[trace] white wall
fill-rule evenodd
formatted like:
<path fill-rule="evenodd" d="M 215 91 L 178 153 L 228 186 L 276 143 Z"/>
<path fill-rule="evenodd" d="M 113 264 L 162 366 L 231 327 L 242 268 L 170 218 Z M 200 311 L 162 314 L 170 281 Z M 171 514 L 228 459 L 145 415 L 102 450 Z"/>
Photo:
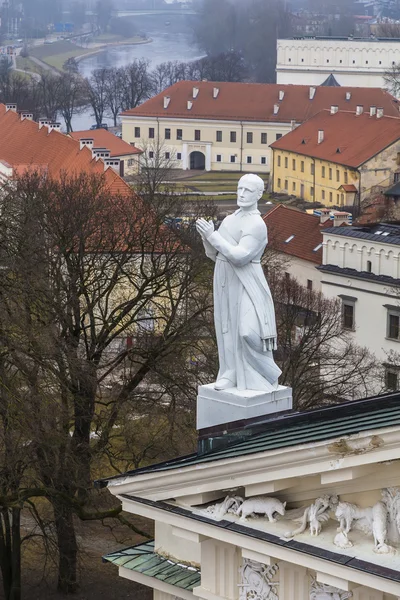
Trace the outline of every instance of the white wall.
<path fill-rule="evenodd" d="M 315 85 L 320 85 L 331 72 L 342 86 L 376 87 L 384 87 L 383 75 L 385 71 L 391 68 L 392 64 L 400 62 L 400 42 L 394 41 L 389 42 L 366 40 L 294 39 L 290 40 L 277 40 L 277 83 L 285 83 Z"/>
<path fill-rule="evenodd" d="M 284 266 L 284 271 L 289 273 L 291 277 L 296 278 L 302 286 L 307 287 L 308 280 L 310 280 L 314 283 L 312 287 L 313 291 L 321 291 L 321 272 L 315 268 L 319 265 L 299 258 L 290 256 L 285 254 L 284 257 L 288 259 L 288 262 Z"/>

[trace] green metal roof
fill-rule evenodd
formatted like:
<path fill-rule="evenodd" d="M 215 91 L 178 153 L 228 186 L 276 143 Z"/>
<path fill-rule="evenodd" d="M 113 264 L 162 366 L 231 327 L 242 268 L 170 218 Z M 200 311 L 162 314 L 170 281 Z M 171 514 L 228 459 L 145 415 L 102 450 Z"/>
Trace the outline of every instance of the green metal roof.
<path fill-rule="evenodd" d="M 200 585 L 201 574 L 199 569 L 179 563 L 166 558 L 161 555 L 154 552 L 154 540 L 139 545 L 123 549 L 104 556 L 103 560 L 110 562 L 114 564 L 131 570 L 136 571 L 182 589 L 192 591 L 194 587 Z"/>
<path fill-rule="evenodd" d="M 124 476 L 134 476 L 146 473 L 178 469 L 267 451 L 275 449 L 316 442 L 339 437 L 392 426 L 400 425 L 400 392 L 395 392 L 358 401 L 349 402 L 331 407 L 301 413 L 289 414 L 246 428 L 239 432 L 239 438 L 237 442 L 227 447 L 196 453 L 125 473 Z M 98 485 L 106 485 L 114 479 L 119 479 L 120 475 L 98 481 Z M 212 441 L 217 445 L 221 437 L 209 435 L 208 442 Z"/>

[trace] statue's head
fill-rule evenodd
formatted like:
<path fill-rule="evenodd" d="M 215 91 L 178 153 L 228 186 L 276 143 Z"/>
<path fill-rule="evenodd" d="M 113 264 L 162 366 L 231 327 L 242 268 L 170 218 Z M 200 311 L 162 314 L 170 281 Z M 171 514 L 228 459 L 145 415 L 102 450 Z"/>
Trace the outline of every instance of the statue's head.
<path fill-rule="evenodd" d="M 256 204 L 261 198 L 264 192 L 264 180 L 255 174 L 245 174 L 239 181 L 237 195 L 237 203 L 240 208 L 249 208 Z"/>

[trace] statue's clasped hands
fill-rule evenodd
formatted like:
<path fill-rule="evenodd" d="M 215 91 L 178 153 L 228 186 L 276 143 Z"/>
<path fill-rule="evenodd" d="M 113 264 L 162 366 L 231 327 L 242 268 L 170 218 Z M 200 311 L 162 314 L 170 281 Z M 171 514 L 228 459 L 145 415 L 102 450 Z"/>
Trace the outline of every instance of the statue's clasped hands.
<path fill-rule="evenodd" d="M 207 220 L 203 218 L 201 218 L 196 221 L 196 228 L 198 232 L 204 239 L 208 239 L 210 235 L 214 232 L 214 225 L 212 221 L 207 221 Z"/>

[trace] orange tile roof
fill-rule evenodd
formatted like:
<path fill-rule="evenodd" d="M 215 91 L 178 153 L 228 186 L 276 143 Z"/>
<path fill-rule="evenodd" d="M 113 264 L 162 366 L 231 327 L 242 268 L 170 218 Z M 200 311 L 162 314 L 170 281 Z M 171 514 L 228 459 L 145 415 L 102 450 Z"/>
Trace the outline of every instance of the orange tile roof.
<path fill-rule="evenodd" d="M 358 115 L 354 112 L 340 111 L 332 115 L 328 109 L 319 113 L 271 145 L 272 149 L 280 149 L 355 168 L 361 165 L 400 138 L 400 117 L 386 116 L 379 118 L 365 113 Z M 323 131 L 324 138 L 322 142 L 318 143 L 318 130 Z"/>
<path fill-rule="evenodd" d="M 282 204 L 278 204 L 275 208 L 268 212 L 263 218 L 267 226 L 268 230 L 269 245 L 276 250 L 284 253 L 319 265 L 322 264 L 322 246 L 318 247 L 323 242 L 322 228 L 319 217 L 302 212 L 288 207 Z M 295 236 L 290 241 L 286 242 L 291 236 Z M 331 225 L 330 220 L 327 225 Z"/>
<path fill-rule="evenodd" d="M 6 162 L 13 166 L 16 172 L 25 172 L 30 165 L 32 169 L 39 168 L 46 169 L 52 178 L 58 178 L 61 173 L 78 174 L 82 172 L 104 174 L 104 161 L 93 159 L 91 151 L 87 148 L 80 150 L 79 142 L 64 134 L 54 130 L 50 132 L 46 126 L 40 128 L 36 122 L 21 118 L 17 113 L 11 110 L 7 111 L 4 104 L 0 104 L 0 161 Z M 121 177 L 109 167 L 105 172 L 106 182 L 112 192 L 122 194 L 131 193 L 131 189 Z"/>
<path fill-rule="evenodd" d="M 309 98 L 310 86 L 295 85 L 214 82 L 182 81 L 177 83 L 135 108 L 125 111 L 121 115 L 132 116 L 225 120 L 236 120 L 270 122 L 302 122 L 324 109 L 330 108 L 331 105 L 337 105 L 340 110 L 355 110 L 357 105 L 363 105 L 366 111 L 371 106 L 383 107 L 385 114 L 394 116 L 399 115 L 399 102 L 388 92 L 379 88 L 341 87 L 316 87 L 313 99 Z M 169 106 L 164 110 L 164 96 L 170 96 Z M 193 87 L 200 89 L 197 98 L 193 98 Z M 220 89 L 217 98 L 213 98 L 214 87 Z M 189 100 L 193 103 L 192 108 L 188 111 L 187 104 Z M 279 105 L 278 113 L 274 114 L 274 104 Z M 284 92 L 283 100 L 279 101 L 279 92 Z M 350 93 L 350 99 L 346 101 L 346 93 Z"/>
<path fill-rule="evenodd" d="M 115 157 L 138 154 L 143 152 L 138 148 L 129 144 L 109 131 L 101 128 L 102 129 L 90 130 L 76 131 L 69 134 L 73 139 L 77 140 L 90 138 L 94 140 L 94 147 L 110 149 L 111 157 Z"/>

